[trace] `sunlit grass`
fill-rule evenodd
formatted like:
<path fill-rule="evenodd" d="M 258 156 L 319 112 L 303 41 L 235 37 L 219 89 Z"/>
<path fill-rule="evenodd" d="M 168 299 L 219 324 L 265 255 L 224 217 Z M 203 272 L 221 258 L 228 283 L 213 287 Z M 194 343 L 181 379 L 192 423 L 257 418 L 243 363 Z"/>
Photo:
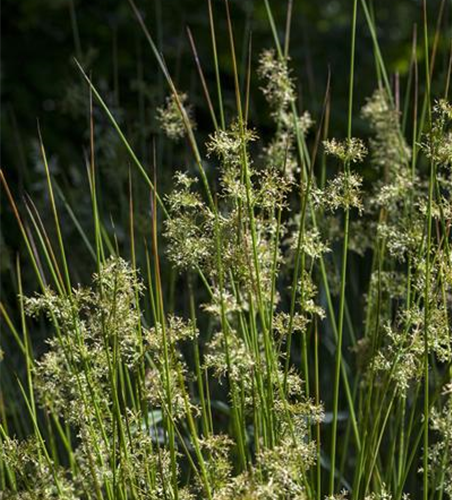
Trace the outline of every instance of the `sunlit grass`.
<path fill-rule="evenodd" d="M 405 96 L 390 83 L 379 46 L 373 16 L 366 1 L 351 1 L 351 38 L 347 126 L 341 138 L 329 137 L 330 80 L 326 81 L 324 104 L 317 117 L 298 107 L 297 83 L 289 56 L 290 12 L 282 42 L 268 0 L 264 2 L 275 45 L 261 52 L 258 68 L 252 68 L 250 53 L 244 75 L 240 75 L 235 52 L 236 41 L 227 1 L 223 15 L 208 1 L 216 86 L 209 90 L 191 31 L 189 36 L 213 129 L 202 145 L 189 95 L 177 87 L 135 4 L 129 1 L 168 85 L 168 96 L 155 113 L 169 141 L 187 142 L 194 166 L 177 172 L 170 193 L 158 191 L 167 158 L 158 158 L 154 145 L 152 169 L 143 163 L 85 69 L 76 62 L 90 92 L 90 149 L 87 161 L 87 191 L 92 207 L 92 237 L 86 233 L 53 177 L 43 140 L 39 134 L 52 226 L 46 229 L 36 205 L 26 197 L 23 214 L 8 186 L 8 174 L 1 173 L 2 185 L 23 241 L 28 260 L 17 259 L 15 274 L 18 297 L 18 320 L 1 304 L 5 335 L 17 345 L 23 369 L 2 381 L 3 400 L 0 417 L 0 488 L 4 499 L 302 499 L 343 498 L 377 500 L 414 498 L 434 499 L 452 495 L 451 305 L 452 265 L 450 249 L 452 145 L 452 105 L 448 102 L 452 57 L 439 95 L 432 95 L 436 42 L 430 47 L 425 8 L 423 17 L 425 70 L 419 69 L 415 39 Z M 149 230 L 143 242 L 135 236 L 137 205 L 131 173 L 129 177 L 128 261 L 122 257 L 116 235 L 107 231 L 99 200 L 102 190 L 96 170 L 94 106 L 100 106 L 118 135 L 149 195 L 138 211 L 145 213 Z M 373 42 L 376 65 L 375 92 L 362 104 L 354 100 L 357 15 L 364 15 Z M 92 281 L 82 286 L 74 278 L 72 253 L 61 226 L 60 206 L 64 206 L 93 259 Z M 235 114 L 225 113 L 214 23 L 226 23 L 234 78 Z M 265 143 L 250 118 L 251 77 L 258 79 L 275 130 Z M 181 309 L 176 315 L 167 300 L 167 268 L 179 274 Z M 48 331 L 46 351 L 37 356 L 33 333 L 39 320 Z M 24 297 L 22 281 L 23 266 L 33 268 L 37 293 Z M 367 262 L 371 269 L 353 280 L 350 262 Z M 354 123 L 359 119 L 367 124 L 371 137 L 356 138 Z"/>

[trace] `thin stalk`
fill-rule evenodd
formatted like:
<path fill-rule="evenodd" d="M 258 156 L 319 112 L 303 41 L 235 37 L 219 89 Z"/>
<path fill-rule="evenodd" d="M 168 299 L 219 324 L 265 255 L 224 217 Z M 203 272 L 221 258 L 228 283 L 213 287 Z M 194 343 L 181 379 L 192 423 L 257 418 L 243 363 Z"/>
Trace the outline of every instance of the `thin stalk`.
<path fill-rule="evenodd" d="M 342 259 L 341 282 L 339 310 L 338 329 L 336 352 L 333 400 L 333 413 L 332 432 L 331 455 L 330 461 L 331 465 L 329 484 L 329 494 L 333 496 L 334 492 L 337 434 L 338 411 L 339 395 L 340 376 L 342 357 L 342 351 L 343 331 L 345 304 L 345 297 L 349 235 L 350 227 L 349 229 L 350 217 L 348 206 L 345 211 L 344 235 Z M 355 51 L 357 15 L 357 9 L 358 1 L 354 0 L 353 8 L 352 29 L 351 56 L 349 82 L 348 121 L 347 136 L 350 141 L 352 130 L 353 99 L 354 79 Z M 347 175 L 349 172 L 349 165 L 344 163 L 344 169 Z"/>

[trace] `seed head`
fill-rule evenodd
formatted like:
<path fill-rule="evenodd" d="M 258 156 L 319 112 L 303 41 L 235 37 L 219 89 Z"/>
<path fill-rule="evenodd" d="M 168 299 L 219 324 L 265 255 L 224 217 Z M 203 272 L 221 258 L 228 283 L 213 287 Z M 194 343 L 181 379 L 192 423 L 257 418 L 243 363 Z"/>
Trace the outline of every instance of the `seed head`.
<path fill-rule="evenodd" d="M 190 128 L 195 129 L 196 125 L 193 119 L 193 107 L 187 104 L 188 96 L 185 92 L 178 94 L 178 99 L 173 95 L 167 97 L 163 106 L 157 108 L 157 118 L 161 127 L 169 139 L 177 141 L 185 136 L 187 124 Z"/>
<path fill-rule="evenodd" d="M 346 139 L 343 141 L 339 141 L 334 138 L 329 140 L 325 140 L 323 143 L 326 153 L 330 155 L 335 156 L 345 163 L 353 163 L 362 162 L 367 154 L 367 149 L 361 139 L 355 138 Z"/>

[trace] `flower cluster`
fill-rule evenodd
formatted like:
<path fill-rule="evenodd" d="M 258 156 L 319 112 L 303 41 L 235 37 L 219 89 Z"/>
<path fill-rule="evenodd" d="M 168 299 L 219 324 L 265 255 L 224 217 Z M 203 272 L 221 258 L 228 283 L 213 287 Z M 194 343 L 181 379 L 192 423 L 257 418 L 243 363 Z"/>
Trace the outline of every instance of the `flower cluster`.
<path fill-rule="evenodd" d="M 271 115 L 275 122 L 277 127 L 274 137 L 264 149 L 263 162 L 283 172 L 292 182 L 300 171 L 299 162 L 295 153 L 297 140 L 304 138 L 313 124 L 312 116 L 306 111 L 299 116 L 294 114 L 293 106 L 296 99 L 295 85 L 288 67 L 288 60 L 279 58 L 273 49 L 263 51 L 260 58 L 258 74 L 264 83 L 262 90 L 265 97 L 271 108 Z"/>
<path fill-rule="evenodd" d="M 452 166 L 452 132 L 451 128 L 452 120 L 452 105 L 444 99 L 437 101 L 433 109 L 434 114 L 434 118 L 431 129 L 425 136 L 425 141 L 420 144 L 427 157 L 433 162 L 439 166 L 443 166 L 448 167 Z"/>
<path fill-rule="evenodd" d="M 186 93 L 179 93 L 177 97 L 173 95 L 167 97 L 164 105 L 158 108 L 157 109 L 157 118 L 162 129 L 169 139 L 177 141 L 184 137 L 186 134 L 187 126 L 195 130 L 196 126 L 193 117 L 193 107 L 187 104 L 188 96 Z"/>
<path fill-rule="evenodd" d="M 345 163 L 357 163 L 363 161 L 367 154 L 367 149 L 361 139 L 356 138 L 344 139 L 343 141 L 339 141 L 335 138 L 323 141 L 323 143 L 326 153 L 339 159 Z"/>

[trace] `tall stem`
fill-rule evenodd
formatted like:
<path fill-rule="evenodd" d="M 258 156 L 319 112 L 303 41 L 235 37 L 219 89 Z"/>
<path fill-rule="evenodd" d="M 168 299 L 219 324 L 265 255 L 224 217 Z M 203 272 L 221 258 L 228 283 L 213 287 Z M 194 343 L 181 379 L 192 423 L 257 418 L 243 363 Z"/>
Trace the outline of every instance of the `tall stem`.
<path fill-rule="evenodd" d="M 332 439 L 331 454 L 331 466 L 329 486 L 329 494 L 333 495 L 334 493 L 337 435 L 338 409 L 340 378 L 342 358 L 342 350 L 343 330 L 345 306 L 345 294 L 349 237 L 349 208 L 347 207 L 345 211 L 344 234 L 342 261 L 340 298 L 337 342 L 336 353 L 334 382 L 333 405 Z M 354 0 L 353 10 L 352 29 L 349 88 L 348 123 L 347 137 L 350 141 L 352 129 L 353 95 L 356 33 L 357 13 L 357 0 Z M 349 172 L 349 166 L 346 161 L 344 169 L 347 176 Z"/>

